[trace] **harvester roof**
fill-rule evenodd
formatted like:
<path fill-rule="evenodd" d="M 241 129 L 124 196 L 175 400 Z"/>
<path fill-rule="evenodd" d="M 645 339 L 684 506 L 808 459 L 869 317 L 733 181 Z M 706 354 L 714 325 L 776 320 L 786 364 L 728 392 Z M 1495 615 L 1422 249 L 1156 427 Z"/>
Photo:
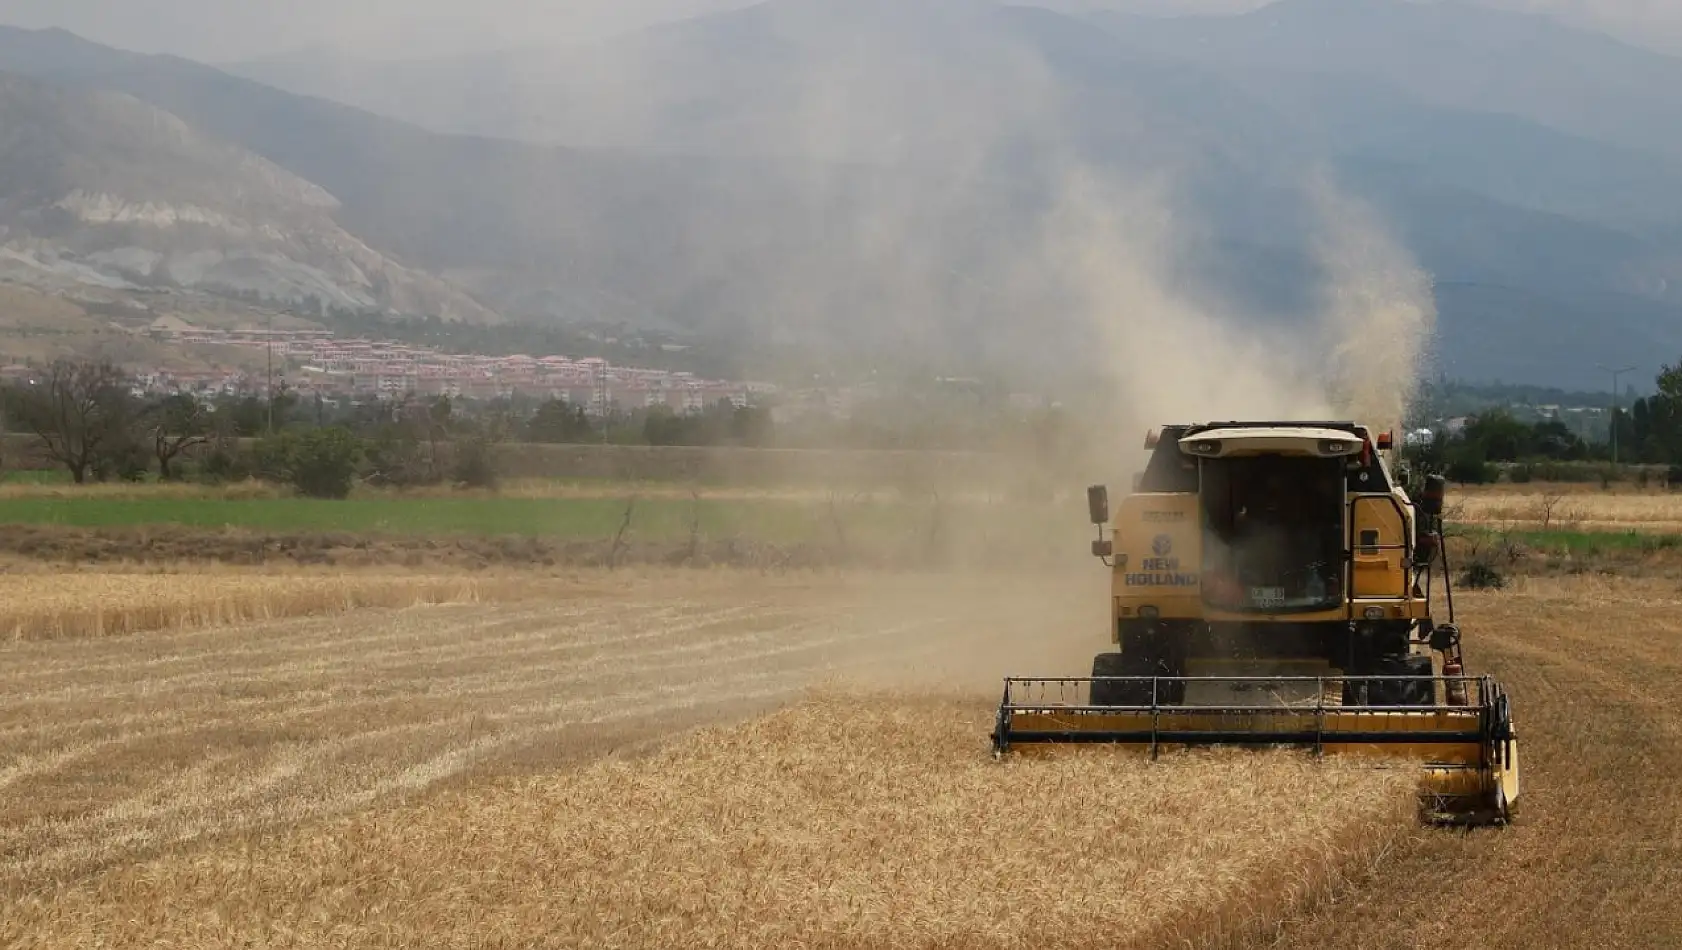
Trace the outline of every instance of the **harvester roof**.
<path fill-rule="evenodd" d="M 1357 428 L 1330 428 L 1318 423 L 1300 424 L 1279 423 L 1259 426 L 1251 425 L 1193 429 L 1178 440 L 1181 450 L 1187 454 L 1205 458 L 1268 455 L 1331 458 L 1359 455 L 1363 448 L 1364 438 L 1351 431 Z"/>

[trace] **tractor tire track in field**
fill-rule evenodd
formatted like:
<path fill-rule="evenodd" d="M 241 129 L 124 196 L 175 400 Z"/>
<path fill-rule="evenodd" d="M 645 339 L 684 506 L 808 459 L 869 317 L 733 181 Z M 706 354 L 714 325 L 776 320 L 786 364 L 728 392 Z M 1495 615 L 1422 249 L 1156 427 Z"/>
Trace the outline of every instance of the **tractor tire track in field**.
<path fill-rule="evenodd" d="M 471 776 L 550 768 L 637 745 L 699 725 L 770 708 L 831 677 L 860 677 L 880 683 L 935 680 L 987 689 L 1006 673 L 1067 670 L 1049 661 L 1043 596 L 1019 596 L 997 582 L 944 588 L 924 584 L 864 592 L 829 581 L 805 585 L 724 574 L 714 585 L 691 585 L 674 597 L 606 593 L 544 605 L 430 607 L 122 638 L 6 644 L 0 656 L 0 901 L 53 887 L 111 865 L 213 837 L 284 828 Z M 1063 622 L 1074 656 L 1102 641 L 1102 600 L 1094 591 L 1065 602 L 1097 605 Z"/>
<path fill-rule="evenodd" d="M 1674 586 L 1644 594 L 1635 583 L 1612 596 L 1550 596 L 1552 584 L 1574 593 L 1574 581 L 1534 581 L 1541 593 L 1482 594 L 1466 599 L 1468 669 L 1492 672 L 1511 691 L 1519 734 L 1523 796 L 1515 823 L 1508 828 L 1462 832 L 1426 829 L 1352 893 L 1288 925 L 1263 947 L 1358 946 L 1378 950 L 1474 944 L 1484 948 L 1672 948 L 1682 946 L 1682 782 L 1682 706 L 1675 687 L 1682 679 L 1682 616 L 1653 606 L 1675 596 Z"/>

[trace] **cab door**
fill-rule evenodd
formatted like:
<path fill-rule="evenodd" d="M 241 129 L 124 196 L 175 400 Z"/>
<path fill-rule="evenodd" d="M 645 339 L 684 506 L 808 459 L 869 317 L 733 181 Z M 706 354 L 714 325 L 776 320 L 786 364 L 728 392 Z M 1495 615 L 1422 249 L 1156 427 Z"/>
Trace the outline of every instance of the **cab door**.
<path fill-rule="evenodd" d="M 1359 495 L 1350 501 L 1349 536 L 1351 598 L 1355 600 L 1405 598 L 1409 595 L 1409 566 L 1412 556 L 1411 543 L 1401 505 L 1392 495 Z"/>

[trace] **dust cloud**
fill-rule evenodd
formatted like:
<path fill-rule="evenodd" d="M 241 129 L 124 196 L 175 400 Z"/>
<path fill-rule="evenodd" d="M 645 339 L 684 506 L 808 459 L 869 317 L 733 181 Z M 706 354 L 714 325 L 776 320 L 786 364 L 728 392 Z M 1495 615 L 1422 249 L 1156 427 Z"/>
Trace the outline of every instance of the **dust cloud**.
<path fill-rule="evenodd" d="M 627 176 L 637 200 L 604 205 L 586 193 L 545 202 L 568 239 L 549 247 L 608 247 L 597 260 L 550 260 L 523 248 L 542 278 L 577 302 L 605 285 L 642 294 L 627 310 L 673 312 L 734 342 L 792 389 L 804 378 L 777 359 L 797 351 L 813 369 L 864 380 L 944 375 L 1000 377 L 1013 391 L 1047 395 L 1062 405 L 1076 432 L 1072 450 L 1012 446 L 985 462 L 992 484 L 1050 486 L 1030 513 L 956 507 L 949 482 L 914 486 L 925 503 L 900 525 L 917 549 L 990 572 L 1053 563 L 1090 576 L 1094 618 L 1077 633 L 1081 644 L 1102 645 L 1104 572 L 1090 559 L 1081 488 L 1100 481 L 1120 490 L 1143 463 L 1145 431 L 1164 424 L 1265 417 L 1353 418 L 1380 428 L 1394 426 L 1410 398 L 1435 321 L 1430 281 L 1377 216 L 1322 169 L 1249 155 L 1255 137 L 1285 138 L 1227 90 L 1207 90 L 1164 65 L 1044 13 L 974 0 L 774 0 L 741 11 L 513 64 L 508 84 L 474 93 L 536 141 L 562 141 L 590 159 L 622 155 L 627 173 L 660 172 L 652 184 Z M 1259 182 L 1284 200 L 1252 217 L 1308 265 L 1281 277 L 1296 304 L 1260 303 L 1199 272 L 1197 249 L 1213 228 L 1210 209 Z M 861 546 L 860 531 L 842 525 L 849 501 L 832 499 L 819 518 L 834 522 L 838 544 Z M 511 208 L 548 186 L 514 173 L 504 183 Z M 595 241 L 590 232 L 603 208 L 638 220 Z M 600 282 L 600 270 L 653 259 L 660 271 Z M 633 256 L 610 244 L 629 232 L 642 242 Z M 946 468 L 945 480 L 975 474 Z"/>
<path fill-rule="evenodd" d="M 1196 189 L 1209 178 L 1199 150 L 1167 135 L 1170 106 L 1081 87 L 1082 77 L 1059 57 L 1090 53 L 1064 38 L 1048 42 L 1042 24 L 981 0 L 780 0 L 742 12 L 705 34 L 709 43 L 741 42 L 735 58 L 698 58 L 696 38 L 668 30 L 638 43 L 613 45 L 569 65 L 572 82 L 600 93 L 588 109 L 590 135 L 620 143 L 655 143 L 763 165 L 784 203 L 740 202 L 728 219 L 676 230 L 678 257 L 699 284 L 726 287 L 749 342 L 888 357 L 936 372 L 997 374 L 1021 390 L 1053 393 L 1079 419 L 1085 448 L 1056 477 L 1068 484 L 1121 476 L 1142 461 L 1141 436 L 1166 423 L 1252 418 L 1352 418 L 1383 429 L 1401 422 L 1435 324 L 1430 281 L 1373 212 L 1319 168 L 1270 173 L 1299 199 L 1317 286 L 1302 291 L 1311 308 L 1281 320 L 1249 302 L 1205 290 L 1183 274 L 1188 236 L 1197 226 Z M 724 124 L 669 128 L 688 71 L 709 70 L 709 89 L 749 103 Z M 765 75 L 783 80 L 773 92 L 747 85 Z M 1043 469 L 1049 460 L 1032 452 L 1023 463 Z M 524 108 L 532 116 L 553 112 L 541 101 Z"/>
<path fill-rule="evenodd" d="M 1081 488 L 1100 481 L 1122 491 L 1144 462 L 1143 434 L 1163 424 L 1254 418 L 1349 418 L 1383 429 L 1397 427 L 1414 390 L 1436 320 L 1430 280 L 1372 210 L 1316 165 L 1258 167 L 1220 129 L 1194 127 L 1200 115 L 1227 116 L 1140 54 L 1063 32 L 1054 17 L 976 0 L 775 0 L 726 15 L 571 51 L 548 64 L 528 65 L 503 108 L 528 119 L 531 138 L 550 136 L 560 115 L 583 145 L 667 157 L 684 187 L 707 194 L 649 229 L 676 281 L 732 316 L 725 327 L 760 369 L 787 370 L 779 354 L 801 351 L 812 366 L 865 380 L 944 375 L 1001 377 L 1014 391 L 1044 394 L 1060 403 L 1075 433 L 1071 447 L 1003 446 L 985 463 L 991 486 L 1036 485 L 1049 500 L 1041 513 L 1016 519 L 952 507 L 956 482 L 977 473 L 953 470 L 903 489 L 927 504 L 908 531 L 946 559 L 996 570 L 1019 562 L 1091 568 Z M 1307 263 L 1286 314 L 1199 275 L 1195 246 L 1209 231 L 1210 190 L 1229 169 L 1288 197 L 1278 229 Z M 846 501 L 832 501 L 821 517 L 841 525 Z M 536 185 L 511 179 L 511 193 Z"/>
<path fill-rule="evenodd" d="M 1247 419 L 1354 419 L 1381 431 L 1398 427 L 1415 392 L 1437 313 L 1428 277 L 1360 201 L 1321 176 L 1305 185 L 1318 229 L 1312 247 L 1324 277 L 1314 293 L 1319 309 L 1283 326 L 1236 308 L 1218 311 L 1167 287 L 1162 249 L 1172 246 L 1175 215 L 1165 188 L 1144 192 L 1078 173 L 1065 178 L 1062 199 L 1046 237 L 1047 257 L 1075 298 L 1077 321 L 1103 352 L 1109 423 L 1116 426 L 1121 441 L 1105 450 L 1142 464 L 1144 431 L 1164 424 Z"/>

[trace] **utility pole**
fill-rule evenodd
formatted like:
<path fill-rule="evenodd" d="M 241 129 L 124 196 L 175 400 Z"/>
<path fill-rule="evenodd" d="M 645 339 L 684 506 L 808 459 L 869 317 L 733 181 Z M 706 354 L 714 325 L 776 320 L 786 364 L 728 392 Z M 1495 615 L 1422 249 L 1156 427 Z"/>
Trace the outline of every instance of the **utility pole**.
<path fill-rule="evenodd" d="M 267 435 L 273 436 L 273 362 L 272 355 L 273 333 L 273 311 L 271 310 L 266 317 L 265 347 L 267 359 L 266 389 Z"/>
<path fill-rule="evenodd" d="M 609 440 L 609 418 L 611 398 L 610 371 L 609 365 L 605 360 L 597 366 L 597 394 L 599 411 L 602 422 L 602 441 L 605 445 Z"/>
<path fill-rule="evenodd" d="M 1612 410 L 1609 422 L 1612 463 L 1615 469 L 1618 464 L 1618 434 L 1619 394 L 1618 380 L 1621 375 L 1638 368 L 1634 365 L 1624 366 L 1616 369 L 1597 363 L 1597 368 L 1610 373 L 1613 381 L 1612 392 Z"/>

